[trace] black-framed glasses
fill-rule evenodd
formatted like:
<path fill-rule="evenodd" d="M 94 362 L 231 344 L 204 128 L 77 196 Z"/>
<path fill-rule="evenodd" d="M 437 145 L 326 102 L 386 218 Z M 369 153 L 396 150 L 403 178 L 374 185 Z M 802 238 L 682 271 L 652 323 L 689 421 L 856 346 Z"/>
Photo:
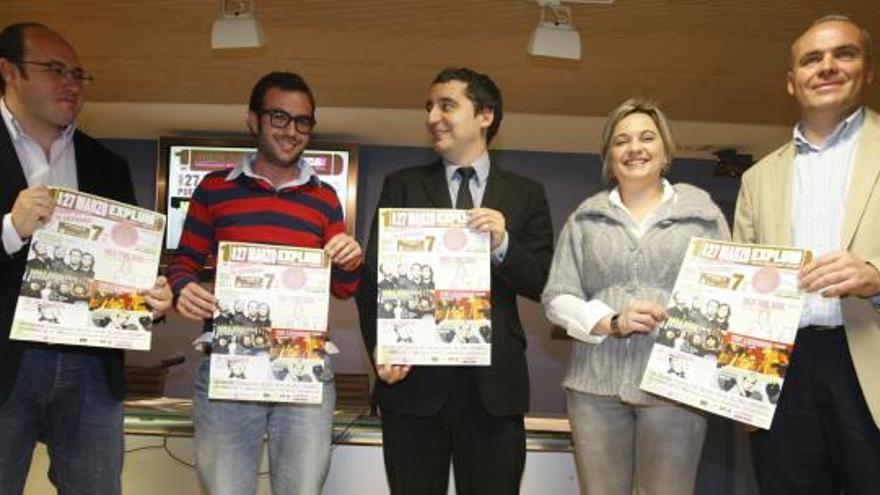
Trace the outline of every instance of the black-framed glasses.
<path fill-rule="evenodd" d="M 45 72 L 50 74 L 57 79 L 67 79 L 82 85 L 90 83 L 94 81 L 94 77 L 89 74 L 80 68 L 70 68 L 59 62 L 42 62 L 26 60 L 22 60 L 17 63 L 20 65 L 31 65 L 43 67 Z"/>
<path fill-rule="evenodd" d="M 315 125 L 316 121 L 313 116 L 307 115 L 298 115 L 294 116 L 280 109 L 265 109 L 261 111 L 261 115 L 268 115 L 271 126 L 278 129 L 285 129 L 293 122 L 297 131 L 306 134 L 311 132 Z"/>

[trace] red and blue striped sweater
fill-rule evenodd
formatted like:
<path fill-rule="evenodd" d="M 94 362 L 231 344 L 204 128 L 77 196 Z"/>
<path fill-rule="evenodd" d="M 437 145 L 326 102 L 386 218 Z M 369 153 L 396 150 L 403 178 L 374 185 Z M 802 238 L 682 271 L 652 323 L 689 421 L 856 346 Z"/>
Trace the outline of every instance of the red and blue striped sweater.
<path fill-rule="evenodd" d="M 201 182 L 192 196 L 178 249 L 166 272 L 175 296 L 190 282 L 197 282 L 209 256 L 214 257 L 219 241 L 248 242 L 314 248 L 321 248 L 334 236 L 345 231 L 342 209 L 334 189 L 314 176 L 303 185 L 282 188 L 276 191 L 267 181 L 242 174 L 231 180 L 227 180 L 230 171 L 218 171 L 207 175 Z M 333 266 L 331 278 L 331 293 L 338 298 L 346 298 L 354 294 L 361 280 L 361 269 L 349 273 Z"/>

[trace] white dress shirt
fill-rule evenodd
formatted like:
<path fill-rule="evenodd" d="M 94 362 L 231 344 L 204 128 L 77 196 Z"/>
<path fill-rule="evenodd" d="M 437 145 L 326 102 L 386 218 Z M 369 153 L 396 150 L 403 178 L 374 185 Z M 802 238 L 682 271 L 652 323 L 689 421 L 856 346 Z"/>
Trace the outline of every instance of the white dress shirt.
<path fill-rule="evenodd" d="M 271 184 L 276 191 L 291 187 L 301 186 L 313 180 L 320 180 L 316 172 L 313 167 L 309 164 L 301 157 L 295 166 L 297 170 L 297 177 L 276 187 L 269 179 L 254 172 L 253 169 L 253 163 L 256 159 L 256 153 L 251 153 L 238 165 L 231 170 L 224 180 L 229 181 L 233 181 L 243 174 L 248 177 L 263 180 L 269 184 Z"/>
<path fill-rule="evenodd" d="M 615 313 L 613 309 L 599 299 L 583 300 L 573 295 L 563 294 L 552 299 L 548 305 L 546 313 L 550 321 L 566 329 L 568 335 L 581 341 L 592 344 L 599 344 L 608 336 L 592 333 L 596 326 L 601 320 Z M 625 226 L 635 238 L 641 239 L 650 227 L 654 225 L 656 217 L 656 209 L 644 217 L 641 222 L 637 221 L 622 201 L 619 191 L 619 187 L 615 187 L 609 194 L 609 202 L 624 213 Z M 667 202 L 676 200 L 676 194 L 674 189 L 665 178 L 661 181 L 662 191 L 661 200 L 657 207 Z"/>
<path fill-rule="evenodd" d="M 812 250 L 815 258 L 841 249 L 843 225 L 848 192 L 865 115 L 863 109 L 859 109 L 842 122 L 821 146 L 814 145 L 803 135 L 800 125 L 796 126 L 793 133 L 796 152 L 794 161 L 791 220 L 792 228 L 792 241 L 795 246 Z M 843 324 L 843 320 L 839 298 L 823 298 L 819 292 L 806 294 L 799 327 L 810 325 L 839 326 Z"/>
<path fill-rule="evenodd" d="M 462 180 L 461 176 L 457 172 L 458 168 L 466 166 L 472 166 L 476 173 L 469 181 L 469 186 L 475 207 L 481 207 L 483 196 L 485 192 L 490 169 L 490 162 L 488 152 L 484 152 L 472 164 L 455 164 L 444 159 L 443 162 L 452 205 L 455 205 L 458 193 Z M 509 243 L 508 233 L 505 231 L 504 236 L 500 245 L 492 251 L 491 255 L 492 263 L 498 265 L 505 259 Z"/>
<path fill-rule="evenodd" d="M 13 145 L 29 187 L 44 185 L 77 189 L 78 185 L 76 171 L 76 164 L 73 140 L 75 125 L 70 123 L 52 144 L 48 159 L 40 145 L 27 134 L 7 106 L 5 100 L 0 97 L 0 113 Z M 20 238 L 12 223 L 11 211 L 3 214 L 2 227 L 2 241 L 5 252 L 10 256 L 20 250 L 29 240 Z"/>

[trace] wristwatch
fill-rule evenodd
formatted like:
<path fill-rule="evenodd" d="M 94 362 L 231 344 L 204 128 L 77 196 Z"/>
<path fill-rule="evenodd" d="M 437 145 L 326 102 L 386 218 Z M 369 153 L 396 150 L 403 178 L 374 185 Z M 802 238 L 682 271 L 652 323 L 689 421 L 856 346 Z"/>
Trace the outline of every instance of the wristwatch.
<path fill-rule="evenodd" d="M 620 313 L 615 313 L 610 320 L 610 326 L 611 334 L 617 336 L 621 335 L 620 330 L 619 321 Z"/>

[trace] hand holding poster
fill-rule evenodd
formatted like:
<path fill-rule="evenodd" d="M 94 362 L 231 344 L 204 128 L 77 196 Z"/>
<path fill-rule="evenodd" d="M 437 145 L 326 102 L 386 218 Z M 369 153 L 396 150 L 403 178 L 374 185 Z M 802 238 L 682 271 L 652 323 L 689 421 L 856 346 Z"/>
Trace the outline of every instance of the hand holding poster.
<path fill-rule="evenodd" d="M 474 365 L 487 366 L 491 364 L 491 290 L 490 241 L 488 233 L 481 233 L 467 229 L 467 213 L 463 210 L 437 209 L 380 209 L 379 216 L 377 343 L 376 364 L 455 365 Z"/>
<path fill-rule="evenodd" d="M 144 299 L 144 292 L 153 287 L 156 278 L 165 223 L 164 215 L 73 190 L 50 189 L 56 205 L 51 220 L 33 234 L 21 290 L 10 335 L 12 339 L 61 344 L 145 350 L 150 349 L 152 314 Z"/>
<path fill-rule="evenodd" d="M 694 238 L 690 243 L 667 309 L 667 320 L 661 325 L 641 383 L 641 389 L 723 416 L 763 428 L 769 428 L 783 384 L 797 330 L 802 307 L 802 295 L 798 287 L 798 270 L 811 259 L 811 252 L 801 249 L 733 243 Z"/>
<path fill-rule="evenodd" d="M 215 288 L 218 310 L 214 317 L 209 394 L 209 398 L 253 401 L 322 403 L 325 346 L 329 305 L 330 261 L 322 250 L 314 249 L 228 242 L 219 242 Z"/>

